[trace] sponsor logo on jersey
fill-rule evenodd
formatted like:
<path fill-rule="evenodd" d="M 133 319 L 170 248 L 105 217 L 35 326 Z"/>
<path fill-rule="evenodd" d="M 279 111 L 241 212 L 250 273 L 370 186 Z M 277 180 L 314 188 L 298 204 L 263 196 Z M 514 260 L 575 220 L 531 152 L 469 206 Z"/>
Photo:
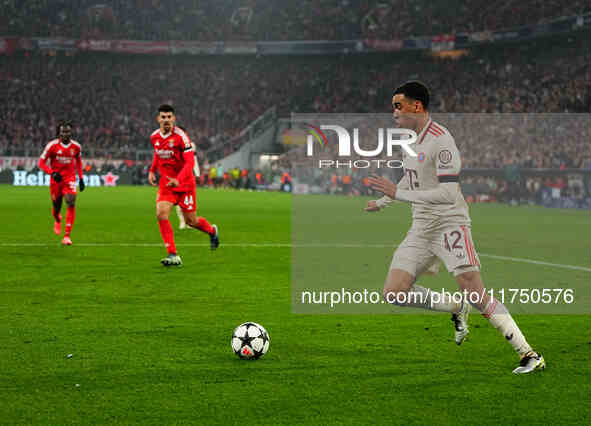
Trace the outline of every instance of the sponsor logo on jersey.
<path fill-rule="evenodd" d="M 174 146 L 174 142 L 172 141 L 171 142 L 170 140 L 169 145 L 171 148 Z"/>
<path fill-rule="evenodd" d="M 448 150 L 443 150 L 439 152 L 439 161 L 443 164 L 448 164 L 452 159 L 452 153 Z"/>
<path fill-rule="evenodd" d="M 160 146 L 160 142 L 158 140 L 155 144 L 155 146 Z"/>
<path fill-rule="evenodd" d="M 63 156 L 56 156 L 56 159 L 61 163 L 68 164 L 72 162 L 72 158 L 71 157 Z"/>
<path fill-rule="evenodd" d="M 163 149 L 157 149 L 156 152 L 159 157 L 165 159 L 171 158 L 173 156 L 174 152 L 173 150 Z"/>

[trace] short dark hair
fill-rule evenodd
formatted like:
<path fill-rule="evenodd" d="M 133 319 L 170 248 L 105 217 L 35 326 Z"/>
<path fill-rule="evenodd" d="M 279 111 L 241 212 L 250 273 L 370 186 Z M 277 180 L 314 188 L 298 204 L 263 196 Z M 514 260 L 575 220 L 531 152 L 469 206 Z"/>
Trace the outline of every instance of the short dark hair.
<path fill-rule="evenodd" d="M 167 104 L 163 104 L 159 106 L 158 110 L 159 114 L 161 112 L 170 112 L 174 114 L 174 109 L 171 105 Z"/>
<path fill-rule="evenodd" d="M 425 110 L 428 110 L 429 105 L 430 95 L 429 91 L 425 84 L 419 81 L 408 81 L 400 86 L 394 91 L 394 95 L 398 94 L 402 94 L 406 97 L 421 102 Z"/>
<path fill-rule="evenodd" d="M 58 122 L 56 126 L 56 137 L 59 136 L 60 132 L 60 128 L 63 126 L 66 126 L 73 127 L 71 122 L 69 121 L 62 120 Z"/>

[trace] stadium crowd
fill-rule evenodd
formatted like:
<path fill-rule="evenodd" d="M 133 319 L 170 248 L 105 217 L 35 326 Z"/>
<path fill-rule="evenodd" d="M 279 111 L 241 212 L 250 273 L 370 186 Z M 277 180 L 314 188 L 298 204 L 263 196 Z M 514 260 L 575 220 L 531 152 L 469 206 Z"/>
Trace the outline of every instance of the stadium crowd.
<path fill-rule="evenodd" d="M 475 0 L 468 2 L 457 0 L 434 2 L 426 0 L 306 0 L 295 2 L 284 0 L 239 0 L 217 1 L 187 0 L 103 0 L 83 0 L 75 2 L 64 0 L 1 0 L 3 12 L 0 18 L 0 25 L 4 30 L 4 35 L 155 40 L 188 40 L 211 41 L 246 40 L 335 40 L 369 38 L 396 39 L 419 36 L 490 30 L 539 23 L 561 16 L 570 16 L 591 11 L 589 1 L 577 0 L 567 2 L 559 0 Z"/>
<path fill-rule="evenodd" d="M 4 155 L 37 155 L 47 141 L 53 138 L 57 121 L 67 117 L 75 123 L 75 135 L 89 155 L 110 158 L 125 158 L 142 149 L 149 150 L 148 135 L 156 128 L 155 111 L 160 103 L 169 102 L 177 108 L 178 122 L 186 128 L 203 154 L 215 147 L 216 161 L 239 147 L 228 142 L 246 126 L 270 107 L 277 106 L 279 116 L 288 117 L 290 113 L 370 112 L 387 113 L 391 110 L 391 90 L 408 78 L 419 78 L 430 86 L 434 95 L 431 110 L 435 113 L 484 113 L 450 126 L 464 154 L 464 167 L 502 167 L 508 155 L 518 155 L 522 161 L 537 167 L 584 167 L 590 159 L 589 128 L 568 116 L 546 119 L 538 114 L 522 127 L 489 120 L 493 113 L 579 113 L 591 111 L 591 48 L 581 39 L 568 41 L 551 51 L 543 45 L 479 51 L 458 60 L 445 60 L 410 54 L 387 58 L 371 55 L 328 58 L 195 58 L 161 57 L 156 61 L 151 57 L 82 54 L 75 56 L 18 55 L 1 58 L 0 89 L 6 96 L 0 107 L 0 152 Z M 475 140 L 469 131 L 478 127 L 480 136 Z M 560 142 L 546 135 L 560 133 Z"/>

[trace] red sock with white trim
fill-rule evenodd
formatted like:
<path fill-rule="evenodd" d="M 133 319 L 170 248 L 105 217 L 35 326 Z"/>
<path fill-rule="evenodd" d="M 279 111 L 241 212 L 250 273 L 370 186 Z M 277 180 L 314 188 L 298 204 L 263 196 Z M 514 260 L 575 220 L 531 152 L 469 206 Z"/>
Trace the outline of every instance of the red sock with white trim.
<path fill-rule="evenodd" d="M 169 220 L 165 219 L 166 220 L 159 220 L 159 226 L 161 235 L 166 247 L 168 254 L 176 254 L 176 246 L 175 246 L 173 230 Z"/>
<path fill-rule="evenodd" d="M 199 217 L 197 218 L 198 222 L 196 228 L 210 235 L 214 234 L 215 230 L 214 229 L 208 221 L 203 217 Z"/>
<path fill-rule="evenodd" d="M 67 207 L 66 218 L 65 236 L 70 236 L 71 230 L 73 226 L 75 219 L 75 206 Z"/>

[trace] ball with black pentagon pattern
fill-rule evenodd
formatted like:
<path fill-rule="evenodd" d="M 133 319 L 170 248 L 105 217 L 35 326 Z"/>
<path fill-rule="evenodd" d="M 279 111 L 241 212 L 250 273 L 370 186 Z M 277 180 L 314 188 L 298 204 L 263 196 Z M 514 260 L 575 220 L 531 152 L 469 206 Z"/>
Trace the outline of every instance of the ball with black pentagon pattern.
<path fill-rule="evenodd" d="M 252 322 L 246 322 L 236 327 L 232 335 L 231 344 L 232 348 L 235 354 L 242 359 L 256 360 L 263 356 L 268 351 L 270 340 L 269 335 L 262 325 Z"/>

